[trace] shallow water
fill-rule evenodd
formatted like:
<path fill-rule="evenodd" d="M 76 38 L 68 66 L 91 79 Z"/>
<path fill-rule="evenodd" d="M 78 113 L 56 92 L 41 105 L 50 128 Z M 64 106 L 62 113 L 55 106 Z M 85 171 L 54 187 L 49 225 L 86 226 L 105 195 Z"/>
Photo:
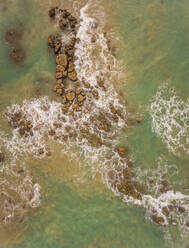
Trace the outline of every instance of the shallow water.
<path fill-rule="evenodd" d="M 0 124 L 1 129 L 11 142 L 11 137 L 15 137 L 16 150 L 13 146 L 6 151 L 9 158 L 6 164 L 10 170 L 15 171 L 24 168 L 23 178 L 18 179 L 9 172 L 3 174 L 6 180 L 16 188 L 24 183 L 24 177 L 29 176 L 31 183 L 27 184 L 24 192 L 29 195 L 27 199 L 20 198 L 19 194 L 12 197 L 20 204 L 26 203 L 26 209 L 22 207 L 26 213 L 20 217 L 20 210 L 14 215 L 13 224 L 1 224 L 0 247 L 129 247 L 185 247 L 189 246 L 188 233 L 184 229 L 183 221 L 187 221 L 189 217 L 188 199 L 182 203 L 186 208 L 184 215 L 175 214 L 172 218 L 177 222 L 176 226 L 160 227 L 151 221 L 145 204 L 145 208 L 137 206 L 132 203 L 126 204 L 109 189 L 110 185 L 106 181 L 106 169 L 104 165 L 102 152 L 94 148 L 87 147 L 93 151 L 86 156 L 85 150 L 86 146 L 81 143 L 77 146 L 65 144 L 59 144 L 55 141 L 45 139 L 39 144 L 47 143 L 52 155 L 41 158 L 36 156 L 26 143 L 21 143 L 19 137 L 13 132 L 4 116 L 7 107 L 17 103 L 29 110 L 31 106 L 38 111 L 41 105 L 34 100 L 34 104 L 29 102 L 23 104 L 23 100 L 48 96 L 50 104 L 54 106 L 52 101 L 60 101 L 51 90 L 54 80 L 55 65 L 52 53 L 47 47 L 47 36 L 57 31 L 57 25 L 49 20 L 48 9 L 55 4 L 63 5 L 62 1 L 24 1 L 18 0 L 14 1 L 0 2 L 1 19 L 0 58 L 0 85 L 1 89 L 0 108 L 2 118 Z M 173 190 L 189 195 L 188 150 L 188 114 L 188 58 L 187 53 L 189 5 L 187 1 L 149 1 L 117 0 L 108 2 L 102 1 L 90 5 L 89 16 L 101 18 L 99 29 L 106 31 L 109 38 L 113 40 L 112 44 L 117 47 L 118 60 L 112 66 L 112 56 L 102 57 L 93 56 L 93 50 L 89 50 L 94 61 L 101 61 L 97 70 L 103 70 L 107 73 L 109 87 L 114 85 L 120 97 L 111 92 L 105 94 L 107 105 L 109 100 L 114 98 L 122 99 L 122 105 L 131 119 L 142 118 L 142 123 L 133 125 L 128 124 L 118 135 L 115 142 L 120 142 L 129 149 L 129 157 L 135 161 L 133 168 L 136 173 L 136 178 L 155 199 L 160 196 L 155 191 L 159 186 L 159 179 L 163 173 L 168 180 Z M 14 27 L 24 32 L 20 44 L 26 53 L 26 57 L 22 64 L 15 65 L 8 55 L 11 47 L 4 41 L 4 31 Z M 84 6 L 87 1 L 68 1 L 64 4 L 78 17 L 80 8 Z M 42 130 L 51 123 L 51 119 L 43 112 L 40 124 L 42 128 L 39 133 L 42 138 L 47 134 Z M 78 67 L 81 73 L 94 81 L 94 71 L 85 71 L 84 62 L 82 67 Z M 104 57 L 115 72 L 109 74 L 104 65 Z M 40 184 L 40 204 L 33 189 Z M 175 118 L 179 130 L 175 131 L 175 124 L 168 120 Z M 87 50 L 78 50 L 83 59 Z M 176 141 L 175 145 L 170 142 L 170 137 Z M 165 121 L 167 122 L 169 133 L 166 132 Z M 57 106 L 55 102 L 54 115 L 55 119 Z M 173 94 L 177 96 L 173 102 L 171 98 Z M 104 42 L 104 36 L 100 36 L 100 41 Z M 154 181 L 150 184 L 149 180 L 152 176 Z M 172 115 L 172 107 L 177 110 Z"/>

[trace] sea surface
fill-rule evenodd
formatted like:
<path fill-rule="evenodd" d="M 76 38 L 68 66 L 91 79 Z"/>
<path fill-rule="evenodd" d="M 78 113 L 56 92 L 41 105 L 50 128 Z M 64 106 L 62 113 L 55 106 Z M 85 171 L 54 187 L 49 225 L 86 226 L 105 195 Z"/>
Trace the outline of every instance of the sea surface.
<path fill-rule="evenodd" d="M 112 248 L 116 247 L 125 248 L 189 248 L 189 242 L 189 69 L 189 0 L 183 0 L 72 0 L 0 0 L 0 149 L 5 155 L 5 159 L 0 164 L 0 248 Z M 48 10 L 55 6 L 68 9 L 80 22 L 77 35 L 80 40 L 77 44 L 75 65 L 79 80 L 86 80 L 96 88 L 96 77 L 102 76 L 107 90 L 98 89 L 99 99 L 85 105 L 82 116 L 79 116 L 77 122 L 68 117 L 67 124 L 71 130 L 79 135 L 78 125 L 81 126 L 95 114 L 107 114 L 110 102 L 121 109 L 127 121 L 119 119 L 117 123 L 112 122 L 112 128 L 109 135 L 104 136 L 91 121 L 89 127 L 95 135 L 102 135 L 110 146 L 98 148 L 82 140 L 72 138 L 64 125 L 56 130 L 56 138 L 48 137 L 48 131 L 59 118 L 62 106 L 60 100 L 52 90 L 55 83 L 55 57 L 47 45 L 47 39 L 50 34 L 60 32 L 57 22 L 49 19 Z M 115 189 L 109 180 L 110 173 L 119 178 L 117 167 L 121 170 L 123 165 L 121 160 L 111 147 L 119 145 L 127 147 L 129 160 L 133 162 L 132 170 L 136 181 L 144 188 L 144 195 L 140 201 L 122 194 Z M 20 137 L 18 130 L 12 128 L 9 123 L 11 114 L 20 111 L 33 123 L 33 135 L 26 137 Z M 9 54 L 15 44 L 23 49 L 25 56 L 21 63 L 14 63 Z M 14 28 L 19 34 L 18 42 L 6 42 L 5 33 Z M 153 221 L 151 217 L 154 211 L 164 218 L 164 226 L 159 225 Z M 174 210 L 168 214 L 161 210 L 174 205 Z M 69 136 L 66 141 L 59 138 L 65 135 Z M 95 35 L 95 44 L 90 42 Z M 163 191 L 166 182 L 167 189 Z M 67 38 L 62 33 L 63 39 Z"/>

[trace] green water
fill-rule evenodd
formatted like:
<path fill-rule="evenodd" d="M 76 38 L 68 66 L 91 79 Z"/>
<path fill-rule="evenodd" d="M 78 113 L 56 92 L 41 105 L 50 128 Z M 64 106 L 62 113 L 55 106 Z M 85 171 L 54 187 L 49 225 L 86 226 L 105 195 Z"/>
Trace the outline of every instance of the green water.
<path fill-rule="evenodd" d="M 122 138 L 122 143 L 129 147 L 129 152 L 135 156 L 135 167 L 156 169 L 158 157 L 163 155 L 170 164 L 177 164 L 179 173 L 176 179 L 176 185 L 180 191 L 178 184 L 182 179 L 189 183 L 188 157 L 180 157 L 170 152 L 162 141 L 152 130 L 149 110 L 150 102 L 160 84 L 168 80 L 183 100 L 188 96 L 189 90 L 188 76 L 189 55 L 189 2 L 185 0 L 177 1 L 159 0 L 114 0 L 107 3 L 114 3 L 117 23 L 116 25 L 124 42 L 119 59 L 123 59 L 129 76 L 122 85 L 123 92 L 129 103 L 129 109 L 134 109 L 134 113 L 139 112 L 143 120 L 142 124 L 127 129 Z M 53 166 L 60 166 L 60 161 L 55 155 L 49 163 L 45 160 L 31 161 L 36 165 L 32 169 L 36 179 L 40 178 L 42 190 L 41 206 L 36 210 L 31 212 L 25 223 L 19 225 L 21 235 L 10 243 L 2 243 L 0 247 L 29 248 L 65 248 L 122 247 L 126 248 L 185 247 L 189 244 L 188 238 L 181 239 L 177 226 L 169 228 L 174 243 L 168 243 L 165 239 L 164 230 L 145 218 L 145 210 L 132 205 L 127 206 L 110 192 L 103 192 L 93 189 L 94 185 L 89 183 L 91 177 L 86 173 L 89 178 L 85 186 L 89 190 L 88 194 L 84 194 L 78 189 L 81 185 L 75 185 L 74 180 L 68 183 L 67 178 L 53 176 L 40 169 L 43 164 Z M 53 96 L 51 92 L 51 86 L 54 79 L 54 60 L 46 45 L 47 36 L 56 29 L 49 20 L 47 13 L 50 2 L 30 0 L 17 0 L 13 1 L 0 2 L 0 30 L 1 34 L 0 41 L 0 87 L 1 91 L 0 104 L 1 113 L 4 113 L 5 107 L 15 103 L 20 103 L 24 100 L 34 96 L 47 95 Z M 26 52 L 26 58 L 23 65 L 15 65 L 8 56 L 9 46 L 5 43 L 3 34 L 7 29 L 24 22 L 23 36 L 21 44 Z M 7 124 L 2 121 L 1 128 L 7 130 Z M 62 161 L 62 167 L 66 170 L 66 162 Z"/>

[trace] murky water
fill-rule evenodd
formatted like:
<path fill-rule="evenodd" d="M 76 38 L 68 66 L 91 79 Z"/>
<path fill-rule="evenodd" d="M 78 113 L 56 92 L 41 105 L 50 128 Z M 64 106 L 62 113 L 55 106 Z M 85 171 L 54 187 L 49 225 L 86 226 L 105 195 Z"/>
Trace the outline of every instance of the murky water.
<path fill-rule="evenodd" d="M 129 247 L 187 247 L 189 243 L 187 225 L 189 218 L 189 190 L 188 156 L 189 148 L 188 135 L 189 131 L 188 74 L 188 25 L 189 5 L 187 1 L 137 1 L 125 0 L 89 2 L 85 1 L 35 1 L 0 1 L 0 36 L 0 86 L 1 90 L 0 105 L 1 117 L 0 128 L 1 150 L 6 156 L 0 167 L 1 210 L 0 235 L 0 247 Z M 94 100 L 86 87 L 87 96 L 82 112 L 76 115 L 77 120 L 64 116 L 61 111 L 62 107 L 60 100 L 52 90 L 55 80 L 55 57 L 47 46 L 47 37 L 58 30 L 57 22 L 49 19 L 48 12 L 49 8 L 56 5 L 69 9 L 80 21 L 77 34 L 81 41 L 76 46 L 77 57 L 75 64 L 79 80 L 87 80 L 98 92 L 98 99 Z M 119 184 L 114 183 L 122 179 L 122 171 L 127 167 L 128 159 L 134 162 L 132 171 L 135 172 L 135 179 L 145 190 L 142 201 L 131 198 L 119 192 Z M 31 122 L 33 135 L 21 137 L 19 131 L 8 124 L 13 113 L 17 115 L 20 110 L 22 119 Z M 9 55 L 14 46 L 22 47 L 25 56 L 22 62 L 16 64 Z M 5 32 L 14 28 L 19 34 L 16 43 L 6 42 Z M 128 156 L 126 160 L 120 158 L 114 149 L 119 143 L 128 149 Z M 108 134 L 98 127 L 101 114 L 111 125 Z M 68 124 L 62 123 L 56 130 L 55 138 L 48 136 L 55 122 L 59 122 L 61 117 L 66 118 Z M 154 211 L 164 218 L 166 227 L 161 227 L 151 220 Z M 124 118 L 111 119 L 110 104 L 122 111 Z M 97 137 L 91 140 L 87 135 L 83 138 L 81 129 L 88 121 L 90 132 Z M 98 76 L 103 78 L 106 91 L 98 87 Z M 171 206 L 175 209 L 167 217 L 165 209 Z M 90 42 L 95 35 L 95 44 Z M 99 120 L 91 119 L 91 115 Z"/>

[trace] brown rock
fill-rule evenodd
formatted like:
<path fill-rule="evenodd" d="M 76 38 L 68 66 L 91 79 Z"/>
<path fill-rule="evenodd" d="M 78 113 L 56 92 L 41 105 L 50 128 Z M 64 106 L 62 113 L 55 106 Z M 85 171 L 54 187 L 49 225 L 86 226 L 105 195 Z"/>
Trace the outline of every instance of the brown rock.
<path fill-rule="evenodd" d="M 127 163 L 128 167 L 132 167 L 133 166 L 133 162 L 131 161 L 127 161 Z"/>
<path fill-rule="evenodd" d="M 63 76 L 62 72 L 57 72 L 56 75 L 56 79 L 59 79 L 63 77 Z"/>
<path fill-rule="evenodd" d="M 62 30 L 66 29 L 68 25 L 66 19 L 64 18 L 59 21 L 59 26 Z"/>
<path fill-rule="evenodd" d="M 109 104 L 110 110 L 113 114 L 116 114 L 116 110 L 113 105 L 112 103 Z"/>
<path fill-rule="evenodd" d="M 62 98 L 62 103 L 65 104 L 67 100 L 66 96 L 64 95 Z"/>
<path fill-rule="evenodd" d="M 75 95 L 74 91 L 70 90 L 66 92 L 66 97 L 68 100 L 69 101 L 73 101 L 75 99 Z"/>
<path fill-rule="evenodd" d="M 65 68 L 62 72 L 63 79 L 64 78 L 68 77 L 67 76 L 67 74 L 68 74 L 66 69 Z"/>
<path fill-rule="evenodd" d="M 56 65 L 56 72 L 61 72 L 66 69 L 61 65 L 57 64 L 59 65 Z"/>
<path fill-rule="evenodd" d="M 189 227 L 189 221 L 187 221 L 186 224 L 187 227 Z"/>
<path fill-rule="evenodd" d="M 56 55 L 60 50 L 62 45 L 60 42 L 56 42 L 54 45 L 54 51 Z"/>
<path fill-rule="evenodd" d="M 55 40 L 55 36 L 51 35 L 48 37 L 48 44 L 52 49 L 54 46 Z"/>
<path fill-rule="evenodd" d="M 63 92 L 64 84 L 56 84 L 54 87 L 54 91 L 57 92 L 58 91 L 57 95 L 58 93 L 59 95 L 62 90 L 62 92 L 61 95 Z M 61 90 L 61 91 L 60 91 L 60 90 Z"/>
<path fill-rule="evenodd" d="M 184 213 L 186 210 L 184 207 L 180 206 L 179 205 L 178 210 L 180 213 Z"/>
<path fill-rule="evenodd" d="M 82 88 L 81 87 L 77 87 L 79 88 L 76 88 L 76 93 L 77 95 L 81 93 L 82 92 Z"/>
<path fill-rule="evenodd" d="M 78 103 L 79 102 L 83 102 L 85 100 L 85 96 L 84 96 L 80 94 L 77 96 Z"/>
<path fill-rule="evenodd" d="M 75 71 L 71 72 L 68 73 L 68 78 L 73 81 L 76 81 L 77 79 L 77 75 Z"/>
<path fill-rule="evenodd" d="M 152 216 L 152 220 L 156 223 L 160 225 L 164 225 L 164 221 L 165 222 L 163 217 L 156 215 L 152 215 L 151 218 Z"/>
<path fill-rule="evenodd" d="M 56 90 L 56 92 L 58 95 L 62 95 L 63 93 L 63 89 L 60 88 Z"/>
<path fill-rule="evenodd" d="M 77 110 L 78 105 L 76 104 L 72 104 L 72 108 L 73 110 Z"/>
<path fill-rule="evenodd" d="M 99 99 L 99 95 L 97 90 L 93 90 L 92 93 L 95 98 L 95 99 Z"/>
<path fill-rule="evenodd" d="M 74 70 L 74 65 L 71 61 L 68 66 L 68 72 L 73 72 Z"/>
<path fill-rule="evenodd" d="M 135 175 L 131 172 L 131 170 L 127 168 L 126 168 L 123 170 L 123 175 L 125 179 L 129 179 Z"/>
<path fill-rule="evenodd" d="M 124 119 L 124 117 L 123 113 L 121 109 L 117 109 L 116 111 L 119 117 L 123 119 Z"/>
<path fill-rule="evenodd" d="M 49 16 L 50 18 L 54 18 L 56 13 L 55 10 L 55 8 L 51 8 L 49 11 Z"/>
<path fill-rule="evenodd" d="M 58 79 L 57 82 L 58 84 L 62 84 L 63 82 L 62 78 L 60 79 Z"/>
<path fill-rule="evenodd" d="M 163 207 L 162 210 L 162 211 L 165 216 L 169 216 L 169 209 L 167 207 Z"/>
<path fill-rule="evenodd" d="M 122 147 L 118 147 L 117 150 L 118 154 L 122 157 L 126 157 L 127 153 L 127 152 L 126 148 Z"/>
<path fill-rule="evenodd" d="M 56 58 L 56 64 L 63 66 L 65 68 L 66 68 L 68 63 L 67 58 L 68 57 L 64 54 L 58 54 Z"/>

